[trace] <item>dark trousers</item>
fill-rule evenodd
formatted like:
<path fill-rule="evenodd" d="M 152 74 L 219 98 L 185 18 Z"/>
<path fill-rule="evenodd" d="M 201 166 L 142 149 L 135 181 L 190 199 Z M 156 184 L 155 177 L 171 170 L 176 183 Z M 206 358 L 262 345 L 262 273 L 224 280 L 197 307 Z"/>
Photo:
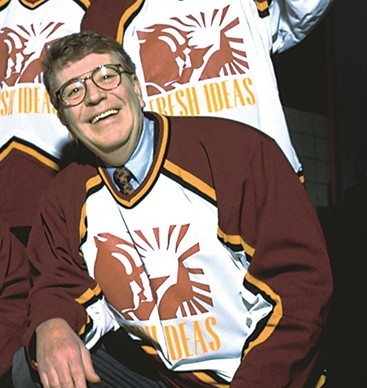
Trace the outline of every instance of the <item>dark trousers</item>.
<path fill-rule="evenodd" d="M 165 388 L 166 386 L 160 379 L 149 357 L 140 348 L 131 346 L 130 339 L 122 329 L 117 332 L 108 334 L 97 345 L 91 352 L 94 367 L 97 373 L 101 378 L 101 382 L 97 384 L 88 384 L 88 388 Z M 14 388 L 42 388 L 37 372 L 30 368 L 26 359 L 24 347 L 22 348 L 14 355 L 12 372 Z"/>
<path fill-rule="evenodd" d="M 0 388 L 14 388 L 12 381 L 12 378 L 11 371 L 10 371 L 0 378 Z"/>

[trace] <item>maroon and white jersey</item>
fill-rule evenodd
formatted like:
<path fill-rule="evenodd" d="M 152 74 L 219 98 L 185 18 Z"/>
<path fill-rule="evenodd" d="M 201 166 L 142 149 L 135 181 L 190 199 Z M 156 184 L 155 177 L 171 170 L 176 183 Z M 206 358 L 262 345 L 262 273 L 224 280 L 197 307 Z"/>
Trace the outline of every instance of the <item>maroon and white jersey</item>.
<path fill-rule="evenodd" d="M 268 1 L 240 0 L 151 0 L 125 1 L 93 0 L 82 21 L 82 29 L 105 32 L 117 38 L 132 58 L 137 67 L 137 75 L 143 86 L 143 95 L 147 110 L 175 116 L 215 116 L 239 121 L 259 129 L 275 139 L 296 171 L 300 172 L 301 166 L 291 141 L 279 95 L 276 79 L 270 53 L 283 51 L 301 41 L 318 22 L 330 4 L 332 0 L 272 0 L 268 9 Z"/>
<path fill-rule="evenodd" d="M 58 170 L 63 153 L 63 149 L 68 142 L 68 131 L 60 122 L 42 83 L 41 62 L 43 52 L 47 46 L 60 37 L 80 30 L 80 23 L 89 2 L 85 0 L 38 0 L 28 1 L 24 0 L 14 1 L 0 1 L 0 184 L 1 190 L 0 213 L 12 227 L 30 225 L 38 204 L 40 194 Z"/>
<path fill-rule="evenodd" d="M 274 140 L 260 132 L 235 121 L 200 117 L 167 117 L 146 113 L 147 117 L 155 122 L 153 163 L 138 189 L 126 196 L 118 192 L 107 171 L 93 163 L 71 164 L 58 174 L 46 192 L 29 241 L 30 260 L 36 268 L 33 289 L 30 296 L 31 318 L 28 339 L 41 321 L 55 316 L 64 318 L 83 339 L 89 349 L 105 334 L 122 326 L 150 353 L 155 353 L 170 371 L 191 373 L 212 387 L 221 382 L 236 387 L 303 387 L 316 359 L 318 344 L 332 287 L 330 265 L 322 232 L 315 212 L 306 191 Z"/>

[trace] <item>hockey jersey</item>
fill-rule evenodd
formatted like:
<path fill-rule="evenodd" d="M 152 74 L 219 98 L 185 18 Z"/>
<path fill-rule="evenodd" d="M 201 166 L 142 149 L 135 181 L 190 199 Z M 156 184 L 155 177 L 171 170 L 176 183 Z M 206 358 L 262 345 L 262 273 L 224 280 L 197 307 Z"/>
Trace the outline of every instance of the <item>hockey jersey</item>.
<path fill-rule="evenodd" d="M 68 146 L 68 131 L 59 121 L 42 82 L 41 65 L 42 53 L 49 44 L 64 35 L 80 30 L 80 23 L 86 9 L 89 4 L 89 0 L 28 0 L 13 1 L 0 1 L 0 184 L 1 190 L 0 213 L 12 227 L 26 227 L 30 226 L 38 204 L 40 194 L 64 162 L 65 151 Z"/>
<path fill-rule="evenodd" d="M 30 260 L 35 268 L 34 286 L 30 296 L 31 311 L 28 342 L 39 323 L 55 316 L 64 318 L 83 339 L 91 349 L 104 334 L 121 326 L 151 354 L 156 354 L 168 370 L 178 373 L 191 373 L 210 386 L 252 387 L 302 387 L 317 358 L 317 347 L 332 289 L 330 265 L 321 228 L 305 189 L 275 142 L 267 135 L 232 120 L 192 117 L 168 117 L 146 112 L 147 118 L 155 123 L 155 147 L 153 164 L 139 188 L 127 196 L 118 192 L 107 170 L 100 164 L 89 162 L 71 164 L 60 172 L 46 192 L 29 241 Z"/>
<path fill-rule="evenodd" d="M 291 140 L 278 91 L 277 83 L 270 54 L 286 50 L 302 40 L 314 27 L 329 7 L 331 0 L 256 0 L 233 0 L 229 1 L 215 0 L 132 0 L 116 2 L 109 0 L 92 0 L 91 5 L 83 18 L 81 29 L 107 33 L 121 42 L 137 67 L 137 75 L 143 86 L 143 95 L 147 109 L 168 115 L 183 116 L 213 116 L 237 120 L 259 129 L 275 139 L 287 157 L 296 172 L 301 173 L 301 165 Z"/>

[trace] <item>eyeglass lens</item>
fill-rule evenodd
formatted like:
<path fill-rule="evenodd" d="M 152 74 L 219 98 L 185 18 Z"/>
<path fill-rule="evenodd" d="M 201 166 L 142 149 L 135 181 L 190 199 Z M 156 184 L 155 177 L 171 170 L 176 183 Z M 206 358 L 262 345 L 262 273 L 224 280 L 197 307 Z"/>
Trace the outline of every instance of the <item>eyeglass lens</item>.
<path fill-rule="evenodd" d="M 84 78 L 76 78 L 71 80 L 64 85 L 60 90 L 60 96 L 63 102 L 69 106 L 77 105 L 83 101 L 86 95 L 86 80 L 91 79 L 95 85 L 104 90 L 111 90 L 119 86 L 121 79 L 121 71 L 114 65 L 103 65 L 93 70 L 91 75 Z"/>

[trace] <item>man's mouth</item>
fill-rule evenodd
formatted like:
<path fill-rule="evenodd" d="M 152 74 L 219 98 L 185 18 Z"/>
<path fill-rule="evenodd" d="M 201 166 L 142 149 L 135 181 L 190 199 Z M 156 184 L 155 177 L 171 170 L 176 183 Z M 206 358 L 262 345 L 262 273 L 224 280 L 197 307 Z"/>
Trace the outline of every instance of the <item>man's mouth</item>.
<path fill-rule="evenodd" d="M 91 124 L 94 124 L 103 119 L 112 115 L 114 115 L 118 113 L 118 110 L 116 109 L 110 109 L 96 116 L 92 119 L 90 121 Z"/>

